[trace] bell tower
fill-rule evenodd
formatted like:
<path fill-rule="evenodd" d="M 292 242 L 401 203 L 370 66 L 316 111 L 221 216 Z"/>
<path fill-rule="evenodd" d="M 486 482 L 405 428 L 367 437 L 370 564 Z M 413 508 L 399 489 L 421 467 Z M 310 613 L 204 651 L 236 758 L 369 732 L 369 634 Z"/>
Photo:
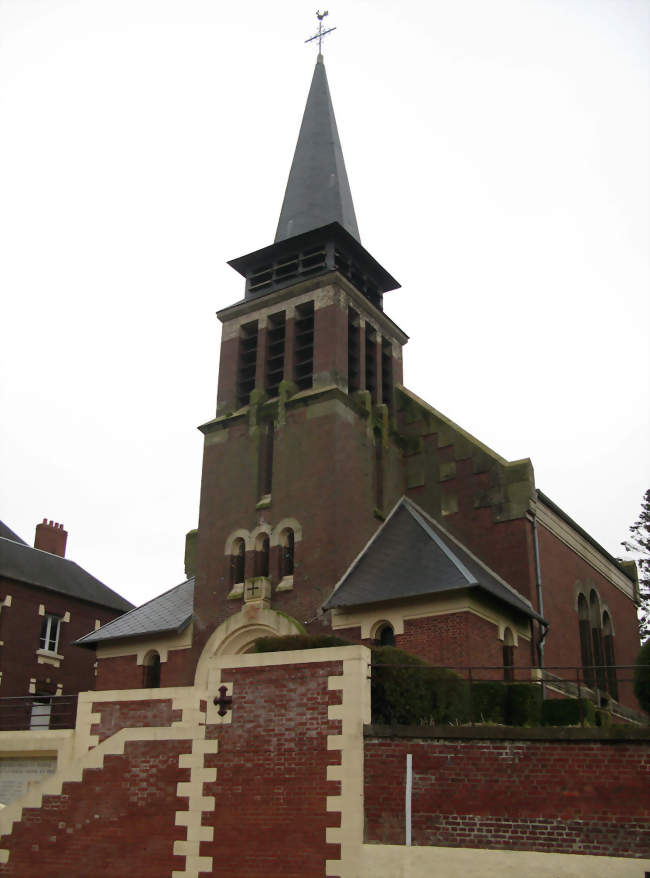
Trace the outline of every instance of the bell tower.
<path fill-rule="evenodd" d="M 402 347 L 408 338 L 383 312 L 383 296 L 400 284 L 362 247 L 323 60 L 318 54 L 273 244 L 229 262 L 245 279 L 244 299 L 218 312 L 222 330 L 216 417 L 201 427 L 205 439 L 195 591 L 196 637 L 201 644 L 217 624 L 236 613 L 275 609 L 315 631 L 329 626 L 321 607 L 335 584 L 405 488 L 400 453 L 391 440 L 394 387 L 402 383 Z"/>

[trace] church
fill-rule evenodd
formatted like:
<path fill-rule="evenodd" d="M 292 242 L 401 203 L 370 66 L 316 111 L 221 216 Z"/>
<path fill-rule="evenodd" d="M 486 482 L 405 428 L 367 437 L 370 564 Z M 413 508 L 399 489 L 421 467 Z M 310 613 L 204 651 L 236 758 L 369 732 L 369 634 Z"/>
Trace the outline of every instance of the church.
<path fill-rule="evenodd" d="M 152 662 L 161 685 L 190 685 L 202 651 L 245 653 L 257 637 L 268 634 L 333 632 L 352 642 L 393 644 L 437 665 L 458 668 L 552 668 L 555 676 L 575 678 L 576 670 L 604 705 L 636 707 L 628 682 L 618 680 L 614 665 L 632 665 L 639 647 L 636 617 L 638 590 L 634 565 L 616 561 L 536 486 L 531 460 L 507 461 L 414 394 L 401 381 L 407 336 L 384 310 L 399 282 L 362 246 L 322 54 L 318 55 L 273 243 L 229 262 L 244 280 L 244 298 L 219 312 L 222 332 L 216 416 L 203 425 L 204 454 L 198 531 L 187 534 L 185 583 L 78 641 L 98 653 L 97 689 L 142 685 Z"/>
<path fill-rule="evenodd" d="M 56 771 L 0 811 L 0 876 L 46 878 L 99 876 L 273 878 L 423 878 L 433 874 L 479 878 L 532 873 L 545 878 L 636 876 L 650 872 L 650 735 L 635 701 L 628 671 L 639 648 L 636 608 L 639 597 L 635 567 L 616 560 L 536 486 L 531 460 L 507 461 L 404 386 L 402 366 L 407 337 L 383 308 L 400 284 L 361 244 L 322 54 L 318 54 L 274 241 L 229 263 L 244 278 L 244 297 L 218 313 L 222 327 L 217 410 L 206 424 L 198 528 L 186 534 L 185 582 L 77 639 L 77 647 L 95 652 L 95 687 L 79 696 L 75 730 L 14 733 L 14 753 L 56 756 Z M 519 728 L 494 725 L 373 726 L 369 648 L 372 644 L 394 645 L 427 661 L 478 678 L 543 682 L 547 698 L 580 693 L 626 726 L 602 728 Z M 262 635 L 335 634 L 350 645 L 256 653 L 253 645 Z"/>

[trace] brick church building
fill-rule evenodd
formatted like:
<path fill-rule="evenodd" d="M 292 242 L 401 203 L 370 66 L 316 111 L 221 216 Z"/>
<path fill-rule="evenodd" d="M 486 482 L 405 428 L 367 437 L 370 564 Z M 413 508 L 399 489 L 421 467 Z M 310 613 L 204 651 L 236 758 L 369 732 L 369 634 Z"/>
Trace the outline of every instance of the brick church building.
<path fill-rule="evenodd" d="M 634 878 L 650 871 L 650 733 L 636 724 L 611 729 L 439 725 L 416 727 L 372 726 L 369 643 L 394 644 L 435 663 L 509 679 L 545 679 L 549 695 L 563 691 L 559 678 L 579 673 L 583 693 L 625 718 L 640 721 L 629 683 L 616 667 L 633 663 L 638 647 L 636 612 L 638 589 L 633 569 L 615 560 L 535 486 L 530 460 L 507 462 L 402 385 L 402 356 L 407 337 L 384 311 L 383 298 L 399 285 L 361 244 L 323 62 L 318 56 L 274 243 L 230 263 L 245 279 L 244 298 L 217 314 L 223 326 L 216 416 L 201 427 L 205 439 L 199 526 L 186 537 L 186 582 L 76 640 L 97 658 L 96 689 L 80 693 L 75 729 L 0 733 L 0 760 L 17 775 L 22 758 L 38 780 L 0 811 L 0 876 L 11 878 L 110 878 L 124 874 L 147 878 L 199 878 L 203 875 L 255 878 L 422 878 L 434 875 L 486 878 L 532 874 L 545 878 Z M 256 637 L 306 632 L 340 634 L 352 645 L 260 653 L 251 652 Z M 44 780 L 44 758 L 55 763 Z"/>
<path fill-rule="evenodd" d="M 454 667 L 545 667 L 575 679 L 575 668 L 582 667 L 582 679 L 605 702 L 636 707 L 629 685 L 608 665 L 632 665 L 639 647 L 636 616 L 638 589 L 634 565 L 616 561 L 536 486 L 531 461 L 507 461 L 403 386 L 402 364 L 407 336 L 384 311 L 384 297 L 400 285 L 362 245 L 323 62 L 318 56 L 273 244 L 229 262 L 245 281 L 244 298 L 219 312 L 222 331 L 216 416 L 200 427 L 205 439 L 198 531 L 187 534 L 186 583 L 79 640 L 98 652 L 97 688 L 135 687 L 153 679 L 162 686 L 190 685 L 201 654 L 244 653 L 261 634 L 334 631 L 352 642 L 394 644 L 433 663 Z"/>

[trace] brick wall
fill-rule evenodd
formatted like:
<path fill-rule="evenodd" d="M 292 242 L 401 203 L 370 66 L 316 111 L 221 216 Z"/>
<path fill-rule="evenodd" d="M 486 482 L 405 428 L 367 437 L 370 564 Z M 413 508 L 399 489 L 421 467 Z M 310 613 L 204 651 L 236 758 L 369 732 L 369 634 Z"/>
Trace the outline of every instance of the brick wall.
<path fill-rule="evenodd" d="M 405 836 L 404 811 L 406 753 L 412 754 L 413 774 L 412 809 L 413 844 L 475 848 L 488 848 L 635 857 L 650 857 L 650 735 L 644 740 L 511 740 L 495 737 L 489 740 L 454 737 L 430 738 L 367 737 L 365 743 L 365 796 L 366 842 L 403 845 Z"/>
<path fill-rule="evenodd" d="M 217 797 L 215 811 L 204 815 L 204 825 L 214 826 L 214 842 L 201 845 L 201 855 L 214 857 L 215 873 L 219 862 L 229 878 L 299 878 L 325 875 L 325 860 L 339 858 L 339 845 L 326 844 L 326 827 L 339 825 L 340 814 L 326 811 L 326 797 L 339 794 L 339 782 L 327 781 L 327 765 L 340 763 L 340 751 L 327 750 L 327 735 L 340 733 L 340 722 L 328 720 L 328 705 L 340 703 L 340 692 L 327 690 L 327 676 L 342 673 L 342 662 L 326 662 L 315 665 L 283 665 L 266 668 L 241 668 L 224 672 L 225 679 L 232 680 L 234 705 L 232 725 L 209 728 L 207 735 L 219 737 L 219 751 L 209 762 L 217 767 L 217 783 L 205 785 L 205 794 Z"/>
<path fill-rule="evenodd" d="M 0 609 L 0 640 L 4 642 L 0 652 L 0 668 L 2 672 L 1 697 L 28 696 L 31 677 L 56 691 L 57 685 L 62 685 L 62 694 L 72 694 L 94 688 L 95 652 L 72 645 L 74 640 L 94 630 L 96 618 L 103 624 L 119 616 L 119 612 L 98 606 L 72 597 L 0 577 L 0 600 L 11 594 L 11 604 Z M 63 656 L 59 667 L 39 661 L 40 635 L 43 618 L 39 613 L 41 603 L 46 612 L 62 617 L 70 613 L 70 622 L 61 621 L 58 654 Z"/>
<path fill-rule="evenodd" d="M 9 844 L 11 852 L 8 864 L 0 864 L 0 875 L 15 878 L 74 878 L 129 876 L 140 878 L 162 878 L 184 868 L 185 858 L 173 854 L 174 840 L 185 839 L 185 828 L 175 826 L 175 811 L 183 808 L 183 801 L 175 795 L 177 782 L 189 780 L 189 770 L 178 768 L 180 754 L 188 752 L 192 744 L 184 741 L 127 742 L 123 755 L 107 755 L 102 769 L 86 769 L 82 783 L 65 783 L 60 796 L 45 796 L 41 808 L 24 808 L 20 823 L 14 825 L 12 835 L 2 841 Z"/>
<path fill-rule="evenodd" d="M 125 728 L 166 727 L 181 720 L 182 711 L 172 709 L 172 699 L 166 699 L 106 702 L 93 703 L 93 712 L 100 714 L 101 720 L 91 727 L 91 734 L 99 736 L 100 742 L 121 729 Z"/>
<path fill-rule="evenodd" d="M 575 594 L 578 589 L 583 592 L 588 600 L 592 588 L 596 590 L 600 598 L 601 612 L 606 607 L 613 622 L 615 659 L 617 665 L 633 665 L 640 647 L 636 609 L 632 601 L 595 569 L 541 525 L 539 531 L 540 559 L 544 592 L 544 613 L 550 624 L 549 632 L 545 642 L 545 658 L 547 666 L 558 665 L 581 666 L 581 657 Z M 638 710 L 638 702 L 633 694 L 631 682 L 625 682 L 624 677 L 631 678 L 632 670 L 620 671 L 619 700 L 624 704 Z"/>

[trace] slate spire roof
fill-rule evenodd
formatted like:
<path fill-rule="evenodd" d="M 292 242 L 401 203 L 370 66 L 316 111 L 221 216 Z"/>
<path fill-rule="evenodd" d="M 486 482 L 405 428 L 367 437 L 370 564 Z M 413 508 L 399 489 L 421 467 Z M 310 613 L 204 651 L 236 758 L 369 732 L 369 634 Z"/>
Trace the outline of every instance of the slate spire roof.
<path fill-rule="evenodd" d="M 325 604 L 324 609 L 352 607 L 400 599 L 430 596 L 462 589 L 476 590 L 495 599 L 528 616 L 544 622 L 543 618 L 536 613 L 529 601 L 496 574 L 410 500 L 402 498 L 388 518 L 346 572 Z"/>
<path fill-rule="evenodd" d="M 319 54 L 316 63 L 290 172 L 275 238 L 276 243 L 336 221 L 360 243 L 360 237 L 324 65 L 323 56 Z"/>

